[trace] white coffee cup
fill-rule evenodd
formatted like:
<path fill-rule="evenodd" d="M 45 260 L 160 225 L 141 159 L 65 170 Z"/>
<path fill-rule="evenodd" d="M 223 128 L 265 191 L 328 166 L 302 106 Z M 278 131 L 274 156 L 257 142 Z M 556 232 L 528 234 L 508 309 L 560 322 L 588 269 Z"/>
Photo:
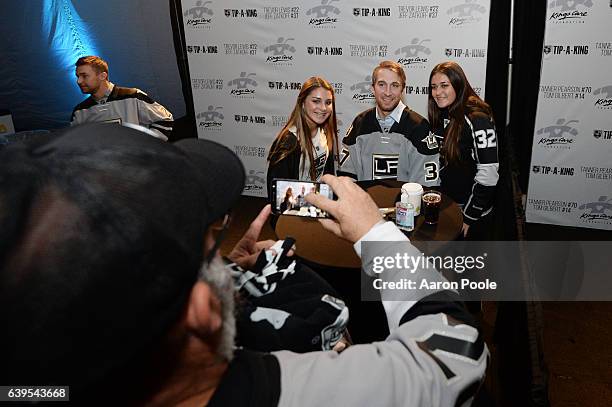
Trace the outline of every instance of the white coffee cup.
<path fill-rule="evenodd" d="M 420 215 L 421 204 L 421 200 L 423 192 L 423 188 L 420 184 L 416 183 L 404 183 L 401 189 L 402 193 L 408 194 L 408 200 L 414 207 L 414 212 L 415 216 Z"/>

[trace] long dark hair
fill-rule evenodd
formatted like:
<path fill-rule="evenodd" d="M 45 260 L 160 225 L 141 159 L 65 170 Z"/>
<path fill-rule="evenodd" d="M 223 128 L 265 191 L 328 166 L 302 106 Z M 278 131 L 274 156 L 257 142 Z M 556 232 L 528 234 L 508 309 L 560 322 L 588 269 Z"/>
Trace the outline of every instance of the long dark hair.
<path fill-rule="evenodd" d="M 431 88 L 431 82 L 434 75 L 438 73 L 443 74 L 447 76 L 456 94 L 456 100 L 447 108 L 450 122 L 446 128 L 442 153 L 446 162 L 456 162 L 460 160 L 459 141 L 464 123 L 464 115 L 469 115 L 475 112 L 481 112 L 487 115 L 493 120 L 490 106 L 479 97 L 470 84 L 462 68 L 456 62 L 448 61 L 436 65 L 431 72 L 429 79 L 429 84 L 430 90 L 428 98 L 428 119 L 433 129 L 439 129 L 443 127 L 443 123 L 441 111 L 432 95 Z"/>
<path fill-rule="evenodd" d="M 320 77 L 311 77 L 305 81 L 302 86 L 295 105 L 287 123 L 279 133 L 276 138 L 272 148 L 269 153 L 268 160 L 272 165 L 281 161 L 295 150 L 299 146 L 301 150 L 302 157 L 309 160 L 310 164 L 310 169 L 309 173 L 311 180 L 316 181 L 316 167 L 314 162 L 313 145 L 310 135 L 312 129 L 309 127 L 303 107 L 306 97 L 315 89 L 321 87 L 331 92 L 332 98 L 332 112 L 330 116 L 322 126 L 326 136 L 328 148 L 330 148 L 330 158 L 337 161 L 337 126 L 335 100 L 334 90 L 330 83 Z M 286 138 L 291 137 L 288 129 L 294 126 L 296 127 L 298 142 L 293 148 L 289 149 L 286 146 L 294 143 L 285 143 Z"/>

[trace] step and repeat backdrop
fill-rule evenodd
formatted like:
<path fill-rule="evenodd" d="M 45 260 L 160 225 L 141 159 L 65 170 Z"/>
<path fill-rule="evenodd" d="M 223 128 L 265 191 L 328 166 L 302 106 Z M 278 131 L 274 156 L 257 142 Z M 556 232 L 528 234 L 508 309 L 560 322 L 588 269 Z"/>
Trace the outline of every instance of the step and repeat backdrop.
<path fill-rule="evenodd" d="M 609 25 L 612 20 L 612 2 L 600 0 L 553 0 L 548 2 L 541 76 L 527 202 L 527 221 L 532 222 L 612 230 L 612 31 Z"/>
<path fill-rule="evenodd" d="M 333 84 L 336 96 L 336 111 L 341 139 L 357 113 L 375 105 L 370 83 L 372 70 L 381 60 L 394 60 L 403 65 L 407 76 L 405 103 L 426 117 L 429 72 L 438 62 L 452 59 L 462 66 L 475 89 L 483 97 L 485 80 L 490 0 L 353 1 L 343 0 L 280 1 L 182 0 L 182 7 L 189 66 L 199 137 L 213 140 L 228 146 L 242 159 L 248 173 L 244 195 L 266 196 L 267 153 L 274 138 L 287 121 L 303 82 L 310 76 L 321 76 Z"/>

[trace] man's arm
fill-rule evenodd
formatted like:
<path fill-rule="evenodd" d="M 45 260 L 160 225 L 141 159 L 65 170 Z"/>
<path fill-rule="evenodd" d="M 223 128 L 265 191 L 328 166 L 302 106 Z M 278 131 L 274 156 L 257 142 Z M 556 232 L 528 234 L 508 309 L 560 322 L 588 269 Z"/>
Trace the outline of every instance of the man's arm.
<path fill-rule="evenodd" d="M 149 128 L 156 133 L 159 134 L 161 139 L 168 140 L 173 128 L 173 115 L 163 106 L 156 102 L 145 93 L 137 89 L 139 96 L 137 99 L 138 107 L 138 116 L 139 124 Z"/>
<path fill-rule="evenodd" d="M 299 355 L 288 352 L 278 352 L 274 354 L 279 361 L 281 372 L 281 406 L 334 405 L 369 406 L 395 406 L 399 405 L 422 406 L 442 406 L 467 405 L 483 381 L 489 353 L 478 332 L 465 317 L 453 295 L 445 291 L 429 294 L 437 297 L 418 297 L 420 292 L 408 290 L 404 301 L 394 301 L 397 305 L 385 306 L 389 321 L 397 324 L 386 341 L 350 347 L 339 355 L 334 352 L 319 352 Z M 308 195 L 307 200 L 332 214 L 336 220 L 322 220 L 324 227 L 350 241 L 359 242 L 356 248 L 362 254 L 364 265 L 372 260 L 372 255 L 361 252 L 369 239 L 398 240 L 394 246 L 416 255 L 418 252 L 393 224 L 382 222 L 376 206 L 368 195 L 348 179 L 325 176 L 322 180 L 330 185 L 340 199 L 332 201 L 320 196 Z M 425 301 L 433 298 L 431 305 Z M 417 269 L 418 273 L 429 271 Z"/>

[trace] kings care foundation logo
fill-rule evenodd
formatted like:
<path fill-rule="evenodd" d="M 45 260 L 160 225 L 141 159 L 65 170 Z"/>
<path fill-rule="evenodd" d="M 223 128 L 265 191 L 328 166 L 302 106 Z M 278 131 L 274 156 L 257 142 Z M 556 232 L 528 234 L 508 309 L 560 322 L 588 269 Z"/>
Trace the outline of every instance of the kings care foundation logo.
<path fill-rule="evenodd" d="M 242 71 L 239 76 L 227 82 L 227 85 L 230 90 L 230 95 L 234 97 L 241 98 L 254 98 L 256 90 L 254 89 L 258 86 L 255 73 L 249 73 Z"/>
<path fill-rule="evenodd" d="M 261 169 L 250 169 L 248 173 L 245 178 L 245 185 L 243 191 L 248 192 L 254 193 L 258 195 L 264 195 L 266 182 L 265 175 L 265 171 Z"/>
<path fill-rule="evenodd" d="M 186 6 L 188 4 L 192 6 L 188 8 L 183 12 L 183 17 L 185 17 L 185 26 L 190 27 L 201 29 L 201 28 L 210 29 L 212 22 L 212 18 L 214 14 L 212 8 L 212 1 L 206 1 L 198 0 L 194 2 L 185 2 Z"/>
<path fill-rule="evenodd" d="M 336 28 L 341 11 L 338 7 L 340 0 L 320 0 L 319 4 L 311 8 L 306 11 L 306 16 L 309 17 L 308 21 L 308 25 L 315 28 Z"/>
<path fill-rule="evenodd" d="M 582 210 L 579 217 L 579 220 L 588 224 L 603 224 L 608 225 L 612 224 L 612 199 L 607 195 L 602 195 L 597 199 L 590 202 L 584 202 L 578 207 L 578 211 Z"/>
<path fill-rule="evenodd" d="M 537 147 L 538 146 L 550 149 L 570 149 L 578 135 L 578 130 L 575 126 L 580 122 L 577 120 L 567 120 L 564 118 L 558 118 L 555 124 L 538 129 L 536 132 Z"/>
<path fill-rule="evenodd" d="M 409 43 L 395 50 L 394 54 L 399 56 L 397 62 L 407 68 L 412 68 L 425 69 L 429 60 L 429 56 L 431 55 L 431 50 L 427 45 L 432 41 L 429 39 L 425 39 L 413 38 Z"/>
<path fill-rule="evenodd" d="M 263 50 L 266 55 L 266 63 L 277 65 L 289 66 L 293 65 L 294 57 L 296 50 L 294 45 L 295 39 L 291 37 L 278 37 L 274 43 L 266 45 Z"/>
<path fill-rule="evenodd" d="M 481 21 L 487 15 L 487 8 L 477 0 L 463 0 L 462 2 L 456 3 L 445 12 L 449 16 L 448 25 L 454 27 L 461 27 L 473 25 Z"/>
<path fill-rule="evenodd" d="M 593 0 L 551 0 L 548 4 L 548 10 L 549 14 L 548 21 L 558 24 L 567 24 L 584 23 L 588 16 L 590 10 L 593 5 Z"/>
<path fill-rule="evenodd" d="M 352 100 L 358 103 L 365 104 L 371 104 L 375 99 L 372 89 L 372 76 L 366 76 L 364 81 L 355 83 L 349 87 L 352 93 Z"/>
<path fill-rule="evenodd" d="M 222 106 L 217 106 L 209 105 L 206 111 L 200 112 L 196 114 L 196 120 L 198 124 L 198 128 L 202 129 L 206 131 L 213 130 L 218 131 L 222 128 L 224 119 L 223 108 Z"/>
<path fill-rule="evenodd" d="M 594 90 L 592 95 L 596 97 L 595 98 L 594 106 L 601 110 L 608 110 L 612 109 L 612 85 L 605 85 Z"/>

